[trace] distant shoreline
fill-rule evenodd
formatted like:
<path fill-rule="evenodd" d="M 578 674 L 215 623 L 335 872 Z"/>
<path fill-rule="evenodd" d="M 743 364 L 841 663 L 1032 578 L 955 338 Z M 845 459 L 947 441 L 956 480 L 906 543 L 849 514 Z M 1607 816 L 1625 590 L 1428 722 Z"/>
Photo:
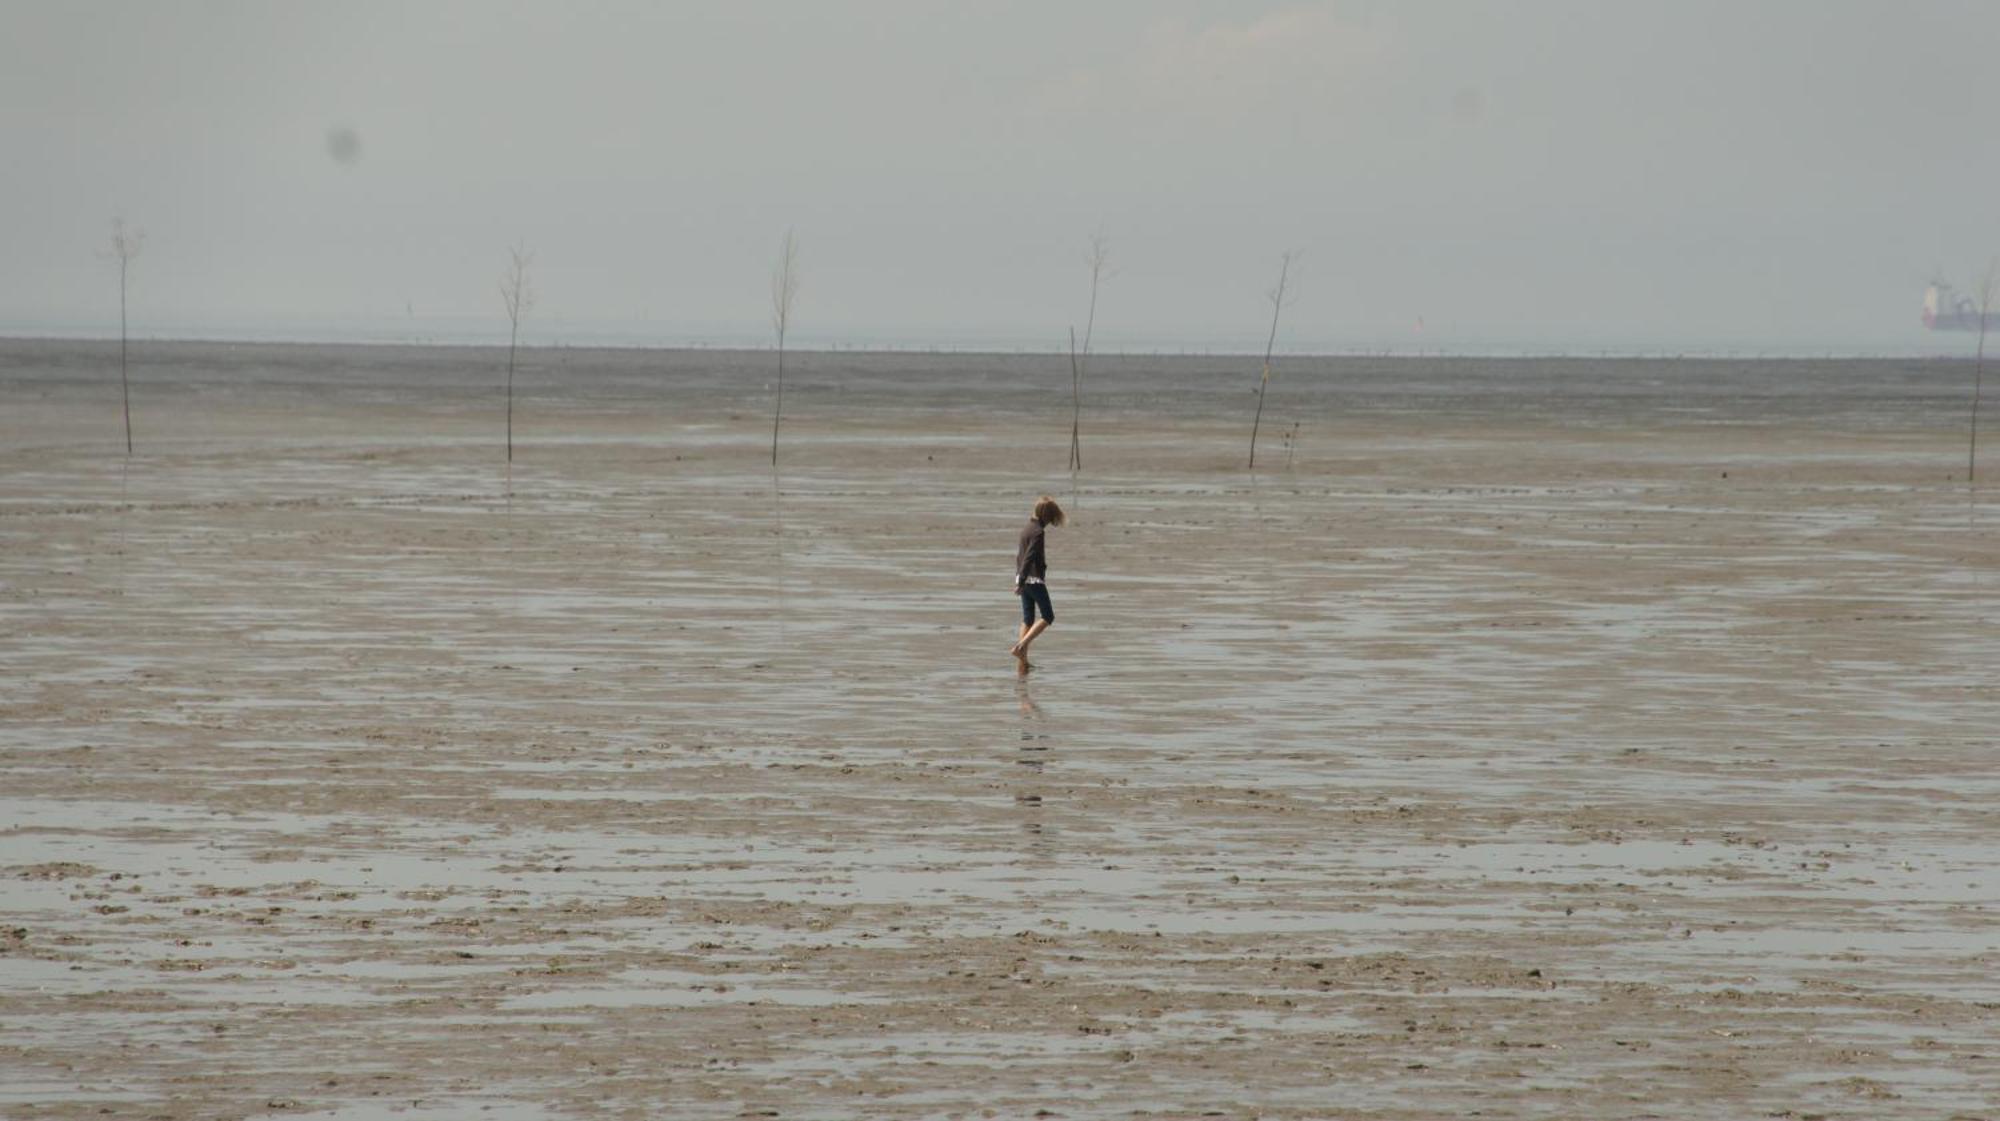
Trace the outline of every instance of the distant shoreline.
<path fill-rule="evenodd" d="M 1272 360 L 1367 359 L 1371 360 L 1708 361 L 1974 361 L 1975 354 L 1914 350 L 1715 348 L 1655 349 L 1631 348 L 1586 348 L 1394 349 L 1372 348 L 1288 350 L 1280 347 Z M 129 339 L 134 344 L 182 346 L 354 347 L 393 349 L 505 350 L 506 340 L 280 337 L 217 334 L 165 335 L 134 333 Z M 1037 357 L 1068 361 L 1068 352 L 1051 349 L 972 344 L 859 342 L 851 344 L 812 344 L 787 346 L 788 353 L 801 356 L 923 355 Z M 597 340 L 528 340 L 521 342 L 522 351 L 589 351 L 740 354 L 775 353 L 775 345 L 738 342 L 652 342 Z M 1262 352 L 1220 346 L 1212 348 L 1097 349 L 1089 356 L 1094 359 L 1219 358 L 1262 362 Z M 0 330 L 0 343 L 102 344 L 118 342 L 116 333 L 62 334 Z"/>

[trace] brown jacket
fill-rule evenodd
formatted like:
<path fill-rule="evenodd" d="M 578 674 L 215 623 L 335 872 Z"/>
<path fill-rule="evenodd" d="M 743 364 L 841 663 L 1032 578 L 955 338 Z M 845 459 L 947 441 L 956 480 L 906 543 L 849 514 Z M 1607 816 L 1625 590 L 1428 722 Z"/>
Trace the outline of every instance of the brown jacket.
<path fill-rule="evenodd" d="M 1041 522 L 1031 517 L 1021 532 L 1017 552 L 1015 585 L 1019 587 L 1029 577 L 1046 580 L 1046 559 L 1044 539 L 1045 528 Z"/>

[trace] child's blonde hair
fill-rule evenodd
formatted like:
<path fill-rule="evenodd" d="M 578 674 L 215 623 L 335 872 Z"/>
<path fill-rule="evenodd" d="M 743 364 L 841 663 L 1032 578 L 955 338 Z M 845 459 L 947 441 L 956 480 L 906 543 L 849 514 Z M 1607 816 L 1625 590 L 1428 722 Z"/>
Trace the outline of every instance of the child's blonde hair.
<path fill-rule="evenodd" d="M 1053 497 L 1045 494 L 1037 499 L 1033 508 L 1033 517 L 1044 526 L 1063 526 L 1066 519 L 1065 513 Z"/>

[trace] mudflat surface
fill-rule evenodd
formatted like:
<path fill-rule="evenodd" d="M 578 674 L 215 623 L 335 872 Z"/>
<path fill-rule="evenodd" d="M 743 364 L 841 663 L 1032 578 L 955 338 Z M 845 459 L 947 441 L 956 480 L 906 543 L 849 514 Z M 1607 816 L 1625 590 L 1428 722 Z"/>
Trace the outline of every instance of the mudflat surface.
<path fill-rule="evenodd" d="M 502 460 L 502 356 L 479 350 L 145 344 L 132 370 L 137 456 L 124 458 L 114 347 L 16 340 L 0 348 L 0 1113 L 19 1118 L 1450 1117 L 2000 1118 L 2000 505 L 1964 483 L 1966 368 L 1948 363 L 1292 361 L 1274 381 L 1255 476 L 1243 469 L 1254 366 L 1231 358 L 1104 360 L 1084 401 L 1084 472 L 1066 473 L 1068 366 L 1038 357 L 821 354 L 791 359 L 781 471 L 769 466 L 769 354 L 532 351 L 518 376 L 513 467 Z M 1008 586 L 1016 528 L 1042 489 L 1071 507 L 1049 544 L 1057 622 L 1022 678 L 1005 652 L 1019 615 Z"/>

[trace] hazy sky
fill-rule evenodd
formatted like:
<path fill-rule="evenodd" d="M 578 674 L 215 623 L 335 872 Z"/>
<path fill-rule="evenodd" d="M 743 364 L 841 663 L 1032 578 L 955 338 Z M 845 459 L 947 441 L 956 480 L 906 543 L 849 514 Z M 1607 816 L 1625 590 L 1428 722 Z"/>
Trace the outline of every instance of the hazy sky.
<path fill-rule="evenodd" d="M 1494 3 L 1215 3 L 1175 0 L 548 3 L 0 3 L 0 331 L 116 329 L 116 268 L 97 258 L 116 214 L 149 234 L 131 289 L 138 331 L 275 330 L 328 335 L 366 323 L 463 336 L 506 329 L 496 284 L 511 242 L 535 252 L 536 338 L 632 330 L 663 341 L 746 338 L 766 327 L 770 267 L 786 227 L 798 230 L 803 278 L 795 320 L 801 341 L 980 339 L 1055 346 L 1086 311 L 1086 239 L 1102 229 L 1115 263 L 1099 304 L 1099 341 L 1131 349 L 1260 342 L 1280 251 L 1304 250 L 1281 347 L 1921 349 L 1965 340 L 1925 338 L 1917 305 L 1935 269 L 1964 286 L 2000 245 L 2000 4 L 1987 0 Z"/>

